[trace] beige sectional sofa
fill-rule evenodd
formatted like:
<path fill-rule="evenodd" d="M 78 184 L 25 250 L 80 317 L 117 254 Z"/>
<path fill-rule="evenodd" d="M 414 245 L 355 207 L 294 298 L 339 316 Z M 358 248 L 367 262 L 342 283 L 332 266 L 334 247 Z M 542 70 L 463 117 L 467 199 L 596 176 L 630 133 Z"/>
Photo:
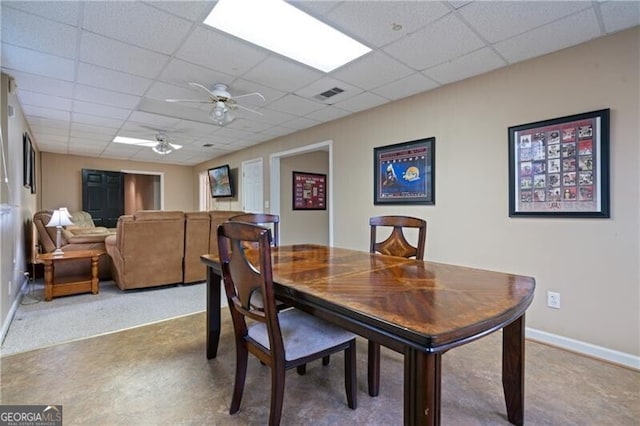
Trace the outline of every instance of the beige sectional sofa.
<path fill-rule="evenodd" d="M 158 286 L 171 284 L 200 282 L 206 279 L 206 267 L 200 262 L 200 255 L 208 253 L 217 253 L 216 232 L 218 225 L 229 218 L 243 212 L 231 211 L 189 212 L 175 211 L 139 211 L 131 215 L 121 216 L 118 221 L 116 234 L 106 238 L 105 243 L 107 252 L 111 258 L 113 267 L 113 278 L 121 290 Z"/>

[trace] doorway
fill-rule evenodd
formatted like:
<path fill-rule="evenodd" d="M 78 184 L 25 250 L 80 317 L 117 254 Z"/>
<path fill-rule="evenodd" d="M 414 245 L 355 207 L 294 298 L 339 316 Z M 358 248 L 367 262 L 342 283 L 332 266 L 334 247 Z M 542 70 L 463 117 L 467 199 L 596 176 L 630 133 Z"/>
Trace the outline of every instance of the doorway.
<path fill-rule="evenodd" d="M 281 215 L 281 199 L 280 195 L 281 187 L 281 159 L 284 158 L 310 153 L 316 151 L 328 151 L 328 186 L 327 190 L 328 194 L 327 200 L 328 210 L 328 242 L 331 247 L 334 242 L 333 196 L 333 153 L 332 140 L 321 142 L 272 154 L 270 157 L 270 197 L 271 213 Z"/>

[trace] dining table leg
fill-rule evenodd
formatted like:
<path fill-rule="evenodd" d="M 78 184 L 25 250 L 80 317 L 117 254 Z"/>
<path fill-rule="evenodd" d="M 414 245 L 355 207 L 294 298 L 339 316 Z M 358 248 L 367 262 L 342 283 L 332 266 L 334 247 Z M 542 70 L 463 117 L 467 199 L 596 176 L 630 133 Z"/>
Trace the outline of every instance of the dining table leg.
<path fill-rule="evenodd" d="M 219 342 L 221 325 L 221 279 L 220 275 L 216 274 L 211 267 L 207 267 L 207 288 L 206 331 L 206 355 L 208 360 L 216 357 Z"/>
<path fill-rule="evenodd" d="M 515 425 L 522 425 L 524 420 L 524 381 L 525 349 L 525 316 L 524 314 L 503 329 L 503 349 L 502 372 L 502 381 L 507 411 L 507 415 L 509 422 Z"/>
<path fill-rule="evenodd" d="M 441 353 L 427 353 L 408 346 L 405 352 L 404 371 L 404 424 L 408 426 L 429 425 L 440 425 L 441 400 Z"/>

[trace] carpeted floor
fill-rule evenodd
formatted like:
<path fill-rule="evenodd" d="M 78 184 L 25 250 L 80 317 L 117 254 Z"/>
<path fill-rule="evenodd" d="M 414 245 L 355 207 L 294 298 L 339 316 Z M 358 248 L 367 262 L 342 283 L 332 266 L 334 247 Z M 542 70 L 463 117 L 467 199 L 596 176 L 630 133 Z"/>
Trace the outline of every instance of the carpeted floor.
<path fill-rule="evenodd" d="M 63 424 L 68 425 L 266 425 L 270 394 L 270 370 L 251 356 L 241 410 L 233 416 L 228 414 L 235 366 L 235 349 L 228 309 L 224 309 L 221 340 L 217 359 L 207 360 L 205 354 L 205 313 L 199 313 L 128 330 L 4 357 L 0 361 L 2 391 L 0 398 L 2 404 L 63 404 Z M 640 415 L 640 373 L 533 342 L 526 342 L 525 425 L 595 425 L 637 426 Z M 282 425 L 402 425 L 403 360 L 400 355 L 383 348 L 381 363 L 381 393 L 376 399 L 369 397 L 366 390 L 366 341 L 358 338 L 358 408 L 352 411 L 347 407 L 344 389 L 342 355 L 333 355 L 329 366 L 323 367 L 319 361 L 310 364 L 306 376 L 298 376 L 294 370 L 287 373 Z M 442 377 L 442 425 L 507 425 L 501 382 L 501 336 L 499 332 L 448 352 L 443 356 Z"/>
<path fill-rule="evenodd" d="M 24 297 L 16 313 L 5 338 L 0 347 L 0 355 L 4 356 L 61 343 L 111 332 L 203 311 L 206 309 L 206 285 L 202 283 L 187 285 L 168 286 L 137 290 L 122 291 L 111 281 L 101 282 L 99 295 L 81 294 L 55 298 L 48 302 L 44 302 L 42 280 L 37 280 L 33 286 L 33 291 Z"/>

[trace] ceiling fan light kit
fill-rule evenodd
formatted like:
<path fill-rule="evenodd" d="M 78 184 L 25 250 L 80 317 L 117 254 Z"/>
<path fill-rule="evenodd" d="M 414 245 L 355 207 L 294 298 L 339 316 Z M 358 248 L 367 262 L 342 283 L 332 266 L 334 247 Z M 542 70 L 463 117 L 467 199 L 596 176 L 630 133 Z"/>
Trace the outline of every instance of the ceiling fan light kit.
<path fill-rule="evenodd" d="M 208 94 L 209 100 L 195 99 L 164 99 L 168 102 L 212 104 L 213 108 L 210 112 L 210 116 L 214 123 L 221 126 L 231 123 L 236 118 L 232 111 L 240 109 L 261 115 L 263 113 L 238 104 L 237 99 L 252 96 L 256 96 L 265 101 L 264 96 L 260 93 L 256 92 L 234 96 L 230 94 L 225 84 L 221 83 L 215 83 L 210 90 L 205 86 L 201 84 L 193 82 L 188 82 L 190 86 L 203 90 Z"/>
<path fill-rule="evenodd" d="M 153 151 L 161 155 L 165 155 L 182 148 L 182 145 L 173 144 L 168 141 L 167 135 L 161 132 L 155 135 L 155 140 L 151 140 L 118 136 L 113 139 L 113 143 L 118 143 L 148 147 L 151 147 Z"/>

